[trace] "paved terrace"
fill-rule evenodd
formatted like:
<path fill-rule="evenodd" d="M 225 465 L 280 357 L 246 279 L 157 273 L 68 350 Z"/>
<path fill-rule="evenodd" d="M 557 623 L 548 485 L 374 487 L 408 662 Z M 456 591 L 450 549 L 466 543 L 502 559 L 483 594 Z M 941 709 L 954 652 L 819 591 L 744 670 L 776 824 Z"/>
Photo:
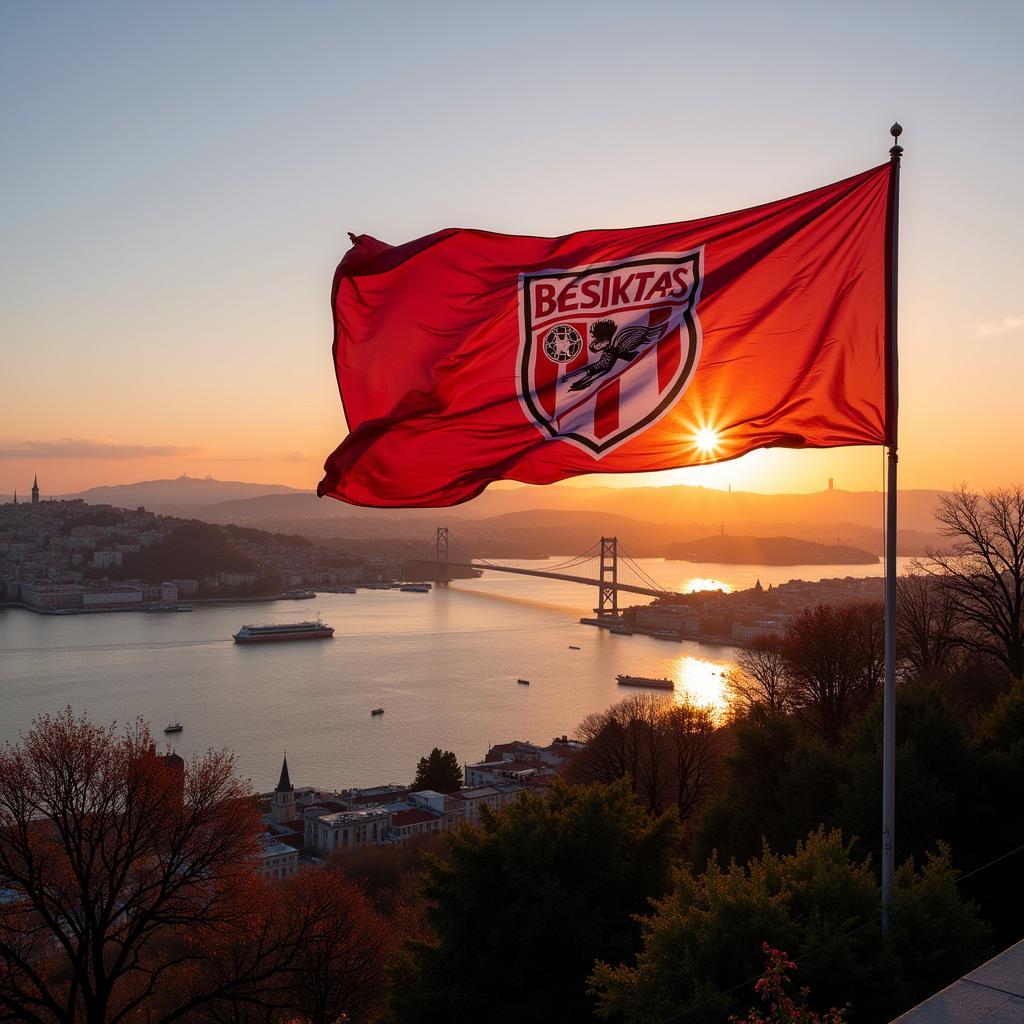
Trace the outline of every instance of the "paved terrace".
<path fill-rule="evenodd" d="M 940 992 L 900 1016 L 892 1024 L 1024 1024 L 1024 939 Z"/>

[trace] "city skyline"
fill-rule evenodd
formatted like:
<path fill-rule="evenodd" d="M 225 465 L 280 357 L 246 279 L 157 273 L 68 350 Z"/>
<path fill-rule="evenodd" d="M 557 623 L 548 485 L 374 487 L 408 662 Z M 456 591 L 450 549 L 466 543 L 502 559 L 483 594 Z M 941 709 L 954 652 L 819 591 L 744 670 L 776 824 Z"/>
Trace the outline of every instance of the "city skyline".
<path fill-rule="evenodd" d="M 448 224 L 554 235 L 598 224 L 628 226 L 730 211 L 810 189 L 885 161 L 891 120 L 905 124 L 901 243 L 901 483 L 910 487 L 996 486 L 1013 480 L 997 438 L 1013 434 L 1024 322 L 1015 256 L 1024 74 L 1014 49 L 1024 16 L 1013 4 L 992 4 L 984 21 L 960 18 L 957 6 L 859 7 L 856 15 L 819 11 L 813 24 L 795 4 L 765 10 L 742 3 L 698 14 L 647 4 L 644 21 L 680 43 L 668 61 L 619 43 L 637 31 L 632 11 L 530 8 L 496 35 L 489 15 L 452 4 L 446 12 L 403 11 L 400 34 L 387 14 L 345 8 L 285 13 L 269 5 L 207 9 L 185 4 L 172 11 L 124 10 L 113 20 L 70 9 L 57 33 L 40 10 L 12 7 L 3 13 L 1 125 L 11 145 L 0 170 L 6 238 L 0 278 L 0 331 L 7 388 L 0 420 L 0 492 L 42 467 L 49 493 L 73 493 L 90 486 L 189 475 L 313 487 L 344 423 L 330 359 L 329 280 L 353 230 L 401 243 Z M 578 484 L 691 484 L 765 492 L 818 490 L 829 476 L 851 490 L 879 489 L 883 455 L 876 449 L 757 452 L 734 463 L 626 477 L 586 476 Z M 622 158 L 640 138 L 645 150 L 642 166 Z M 615 53 L 616 76 L 607 76 L 596 53 Z M 629 100 L 615 83 L 630 79 Z"/>

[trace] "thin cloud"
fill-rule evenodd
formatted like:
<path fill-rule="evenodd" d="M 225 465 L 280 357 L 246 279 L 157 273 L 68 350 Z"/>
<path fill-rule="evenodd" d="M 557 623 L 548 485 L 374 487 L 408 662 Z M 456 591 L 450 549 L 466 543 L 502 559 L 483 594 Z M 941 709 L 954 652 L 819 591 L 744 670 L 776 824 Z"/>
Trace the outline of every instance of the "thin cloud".
<path fill-rule="evenodd" d="M 992 323 L 983 323 L 978 326 L 978 333 L 985 336 L 996 335 L 1024 327 L 1024 316 L 1007 316 L 1000 321 Z"/>
<path fill-rule="evenodd" d="M 37 459 L 44 458 L 79 459 L 124 459 L 178 457 L 199 454 L 203 449 L 192 446 L 122 444 L 103 440 L 72 438 L 66 438 L 56 441 L 21 441 L 9 442 L 0 447 L 0 459 Z"/>

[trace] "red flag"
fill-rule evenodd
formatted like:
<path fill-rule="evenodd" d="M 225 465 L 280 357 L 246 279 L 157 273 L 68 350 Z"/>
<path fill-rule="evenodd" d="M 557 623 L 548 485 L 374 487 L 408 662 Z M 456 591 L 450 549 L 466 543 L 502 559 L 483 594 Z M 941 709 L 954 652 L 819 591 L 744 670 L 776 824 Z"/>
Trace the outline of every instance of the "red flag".
<path fill-rule="evenodd" d="M 886 329 L 889 163 L 826 187 L 754 209 L 693 221 L 639 228 L 583 231 L 555 239 L 451 228 L 396 247 L 360 235 L 337 269 L 332 293 L 337 377 L 350 433 L 327 461 L 318 491 L 354 504 L 386 507 L 451 505 L 470 499 L 498 478 L 545 484 L 578 474 L 661 470 L 733 458 L 760 447 L 828 447 L 887 443 Z"/>

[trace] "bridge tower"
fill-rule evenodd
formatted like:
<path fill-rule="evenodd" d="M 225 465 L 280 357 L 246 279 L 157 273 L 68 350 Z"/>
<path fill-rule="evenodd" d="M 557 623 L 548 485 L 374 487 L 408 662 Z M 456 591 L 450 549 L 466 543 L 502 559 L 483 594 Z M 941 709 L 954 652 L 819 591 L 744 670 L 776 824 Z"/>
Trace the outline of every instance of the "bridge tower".
<path fill-rule="evenodd" d="M 447 581 L 449 577 L 448 563 L 449 559 L 449 531 L 447 527 L 437 527 L 435 537 L 435 548 L 436 576 L 438 580 Z M 444 565 L 443 571 L 441 565 Z"/>
<path fill-rule="evenodd" d="M 600 571 L 599 606 L 596 610 L 599 617 L 617 617 L 619 613 L 617 598 L 617 578 L 618 570 L 617 537 L 602 537 L 600 543 Z"/>

